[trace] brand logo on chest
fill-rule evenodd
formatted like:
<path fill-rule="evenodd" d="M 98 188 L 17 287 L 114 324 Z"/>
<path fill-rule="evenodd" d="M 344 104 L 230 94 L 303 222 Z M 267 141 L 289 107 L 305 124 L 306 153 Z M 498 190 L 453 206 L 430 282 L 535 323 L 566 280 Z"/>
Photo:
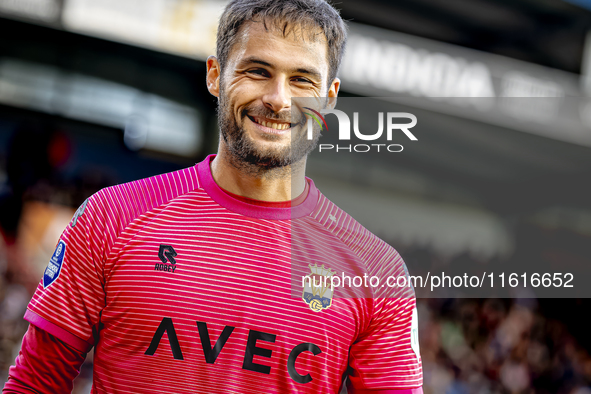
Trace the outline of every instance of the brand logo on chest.
<path fill-rule="evenodd" d="M 158 256 L 162 263 L 156 263 L 154 270 L 159 271 L 165 271 L 174 273 L 177 267 L 175 258 L 177 255 L 177 253 L 171 245 L 161 244 L 159 248 Z"/>

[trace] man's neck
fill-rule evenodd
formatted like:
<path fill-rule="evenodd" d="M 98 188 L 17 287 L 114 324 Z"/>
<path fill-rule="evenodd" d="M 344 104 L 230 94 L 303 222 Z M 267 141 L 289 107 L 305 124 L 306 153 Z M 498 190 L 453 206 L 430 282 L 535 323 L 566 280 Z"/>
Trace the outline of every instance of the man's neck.
<path fill-rule="evenodd" d="M 221 148 L 211 164 L 211 172 L 214 180 L 221 188 L 238 195 L 262 201 L 286 201 L 291 200 L 305 191 L 305 158 L 295 166 L 285 167 L 281 169 L 275 170 L 271 173 L 267 172 L 253 172 L 232 164 L 229 154 Z"/>

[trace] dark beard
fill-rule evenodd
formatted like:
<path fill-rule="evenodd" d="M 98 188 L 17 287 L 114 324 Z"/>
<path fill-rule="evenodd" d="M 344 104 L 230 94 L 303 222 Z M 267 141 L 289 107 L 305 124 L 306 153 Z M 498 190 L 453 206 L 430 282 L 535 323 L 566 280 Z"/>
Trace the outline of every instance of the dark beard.
<path fill-rule="evenodd" d="M 308 140 L 304 131 L 305 119 L 302 113 L 299 124 L 292 124 L 292 138 L 290 146 L 272 150 L 259 148 L 254 141 L 247 137 L 246 132 L 243 128 L 239 127 L 234 117 L 233 112 L 222 90 L 217 111 L 221 135 L 225 142 L 229 152 L 232 165 L 249 173 L 260 176 L 281 172 L 297 164 L 315 148 L 321 134 L 316 134 L 313 140 Z M 242 124 L 246 121 L 247 115 L 264 117 L 285 122 L 291 122 L 291 114 L 274 112 L 265 107 L 250 105 L 240 113 Z M 267 141 L 280 140 L 279 136 L 270 135 L 266 136 Z"/>

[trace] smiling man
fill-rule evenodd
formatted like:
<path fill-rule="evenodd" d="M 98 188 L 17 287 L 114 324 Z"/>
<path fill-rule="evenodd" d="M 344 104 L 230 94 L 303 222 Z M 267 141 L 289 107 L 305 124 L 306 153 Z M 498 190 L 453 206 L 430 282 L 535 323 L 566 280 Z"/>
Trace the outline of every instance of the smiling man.
<path fill-rule="evenodd" d="M 306 155 L 315 147 L 316 141 L 307 139 L 300 126 L 297 136 L 291 126 L 291 98 L 298 97 L 335 98 L 341 82 L 336 78 L 336 71 L 341 58 L 346 36 L 344 25 L 334 10 L 324 3 L 288 2 L 282 4 L 275 2 L 259 2 L 260 12 L 254 14 L 251 2 L 236 2 L 231 4 L 221 23 L 218 34 L 218 58 L 210 57 L 207 62 L 207 83 L 209 91 L 219 98 L 219 115 L 221 136 L 218 154 L 212 163 L 212 171 L 215 181 L 224 189 L 234 193 L 265 201 L 284 201 L 303 193 L 305 185 L 304 176 Z M 322 22 L 330 26 L 328 37 L 311 15 L 315 12 L 326 12 L 330 9 L 333 13 L 322 15 Z M 291 174 L 298 181 L 294 183 L 296 190 L 291 190 Z M 299 9 L 317 6 L 314 11 Z M 297 16 L 305 17 L 298 21 Z"/>
<path fill-rule="evenodd" d="M 335 275 L 365 277 L 377 274 L 394 277 L 406 276 L 406 267 L 397 252 L 352 219 L 322 195 L 305 174 L 306 157 L 319 138 L 308 140 L 304 130 L 305 118 L 291 97 L 307 97 L 322 106 L 333 106 L 341 83 L 336 76 L 346 41 L 346 27 L 337 12 L 322 0 L 237 0 L 229 3 L 219 23 L 217 56 L 207 59 L 207 87 L 218 98 L 220 137 L 218 153 L 191 168 L 100 190 L 82 205 L 62 235 L 24 318 L 31 323 L 15 365 L 11 369 L 4 393 L 69 392 L 86 354 L 94 346 L 93 393 L 339 393 L 346 382 L 349 393 L 400 394 L 422 393 L 422 373 L 417 337 L 417 318 L 413 288 L 403 287 L 388 295 L 379 289 L 347 287 L 337 288 L 299 282 L 297 278 L 329 278 Z"/>

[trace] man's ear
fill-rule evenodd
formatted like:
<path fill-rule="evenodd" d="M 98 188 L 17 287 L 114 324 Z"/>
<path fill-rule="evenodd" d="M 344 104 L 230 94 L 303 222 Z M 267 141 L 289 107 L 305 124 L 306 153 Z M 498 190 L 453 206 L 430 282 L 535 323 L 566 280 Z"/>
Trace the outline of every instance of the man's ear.
<path fill-rule="evenodd" d="M 208 91 L 214 96 L 219 97 L 219 84 L 221 72 L 220 66 L 218 60 L 215 56 L 209 56 L 206 63 L 207 68 L 206 81 Z"/>
<path fill-rule="evenodd" d="M 328 96 L 327 108 L 334 109 L 336 105 L 337 99 L 338 94 L 340 86 L 340 80 L 339 78 L 335 78 L 332 82 L 328 90 L 327 98 Z"/>

